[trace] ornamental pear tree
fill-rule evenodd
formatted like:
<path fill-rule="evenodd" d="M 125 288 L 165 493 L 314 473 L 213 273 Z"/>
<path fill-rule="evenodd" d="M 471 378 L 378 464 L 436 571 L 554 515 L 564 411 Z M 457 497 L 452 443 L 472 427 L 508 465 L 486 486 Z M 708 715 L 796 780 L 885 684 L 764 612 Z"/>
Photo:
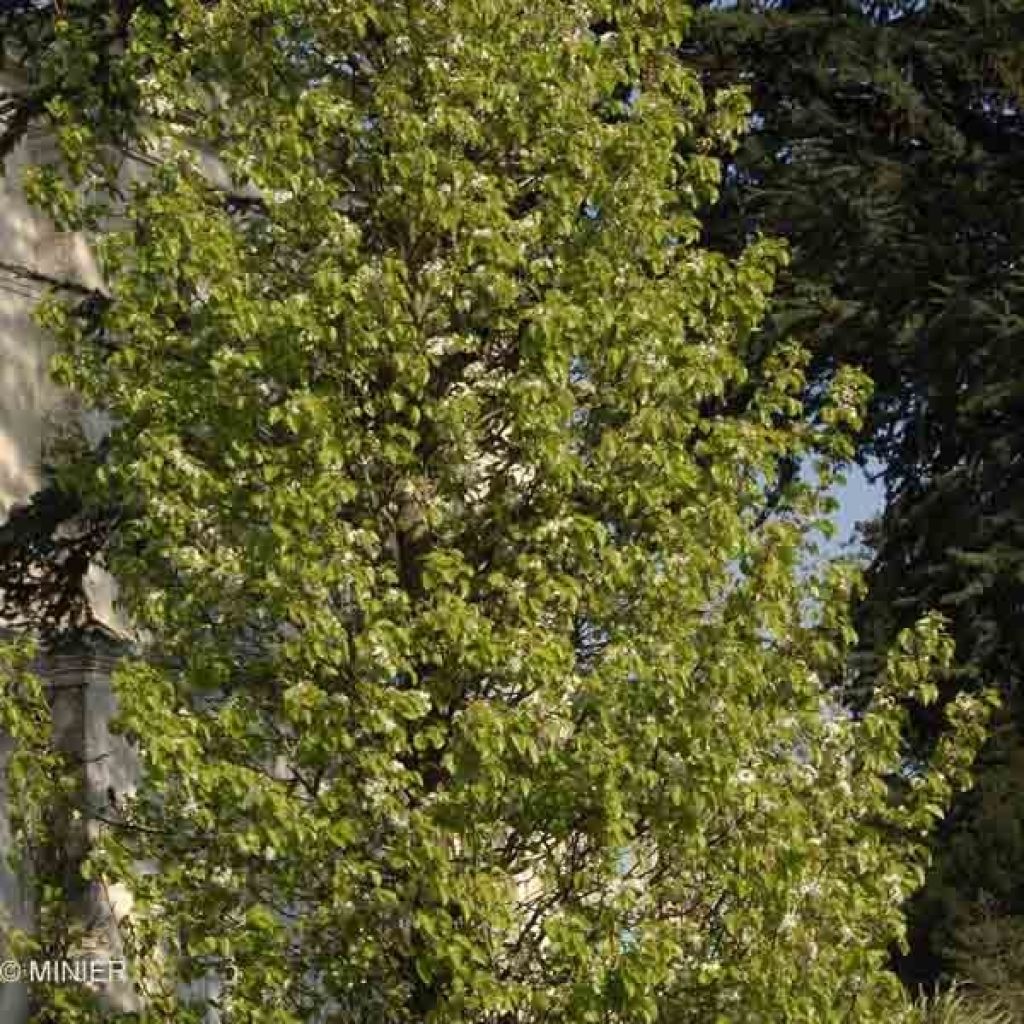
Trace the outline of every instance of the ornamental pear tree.
<path fill-rule="evenodd" d="M 902 934 L 900 904 L 922 879 L 929 830 L 965 774 L 982 729 L 982 705 L 963 699 L 950 706 L 951 730 L 926 764 L 906 762 L 900 742 L 905 700 L 932 697 L 931 666 L 949 657 L 937 619 L 901 635 L 870 707 L 852 717 L 837 699 L 857 582 L 850 566 L 814 563 L 814 539 L 867 392 L 862 376 L 841 372 L 812 416 L 801 406 L 806 355 L 793 343 L 753 366 L 746 356 L 785 249 L 759 237 L 734 260 L 701 248 L 698 211 L 716 196 L 720 152 L 744 125 L 746 101 L 734 90 L 708 98 L 678 56 L 689 12 L 677 2 L 166 0 L 160 15 L 138 6 L 118 52 L 116 82 L 136 82 L 136 139 L 152 172 L 125 185 L 97 112 L 50 104 L 62 157 L 29 178 L 33 197 L 62 224 L 91 229 L 108 284 L 103 297 L 49 302 L 41 317 L 60 339 L 59 379 L 113 420 L 101 452 L 67 462 L 61 484 L 89 509 L 119 509 L 105 554 L 141 643 L 117 672 L 118 729 L 136 745 L 142 772 L 136 791 L 93 816 L 103 827 L 84 873 L 98 882 L 127 884 L 135 899 L 121 926 L 146 1023 L 202 1021 L 212 1004 L 222 1024 L 490 1024 L 860 1022 L 913 1020 L 885 956 Z M 32 744 L 41 718 L 12 668 L 6 718 Z M 61 1020 L 98 1018 L 66 997 Z M 814 468 L 811 480 L 779 472 L 794 460 Z M 25 834 L 42 827 L 29 805 L 17 817 Z"/>

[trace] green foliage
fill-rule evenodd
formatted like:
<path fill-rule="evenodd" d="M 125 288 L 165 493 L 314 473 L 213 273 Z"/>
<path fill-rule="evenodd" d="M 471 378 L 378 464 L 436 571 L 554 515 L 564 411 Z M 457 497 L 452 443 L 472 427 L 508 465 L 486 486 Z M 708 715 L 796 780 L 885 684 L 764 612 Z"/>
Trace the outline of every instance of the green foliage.
<path fill-rule="evenodd" d="M 1021 248 L 1024 231 L 1024 90 L 1024 8 L 1018 0 L 843 5 L 791 2 L 701 7 L 686 46 L 687 57 L 713 83 L 751 82 L 755 115 L 707 233 L 713 245 L 735 252 L 758 230 L 788 238 L 794 259 L 780 281 L 772 316 L 753 347 L 764 350 L 796 338 L 812 351 L 810 398 L 840 363 L 851 362 L 867 372 L 876 384 L 859 453 L 882 461 L 888 500 L 884 517 L 869 536 L 873 559 L 858 625 L 864 640 L 856 667 L 868 685 L 894 636 L 930 608 L 947 613 L 958 656 L 934 706 L 914 709 L 908 737 L 917 749 L 927 750 L 943 727 L 942 707 L 957 691 L 997 687 L 1005 698 L 1001 719 L 1020 744 L 1024 525 L 1020 454 L 1024 437 L 1020 388 L 1024 370 Z M 956 922 L 986 890 L 996 902 L 989 908 L 1012 919 L 1024 912 L 1024 891 L 1008 834 L 1020 829 L 1020 821 L 993 818 L 990 804 L 965 795 L 935 844 L 940 858 L 925 897 L 916 904 L 912 959 L 902 966 L 909 979 L 932 982 L 954 965 L 944 951 Z M 1008 744 L 1005 738 L 985 756 L 981 771 L 1001 772 Z M 1012 773 L 992 786 L 1014 785 Z"/>
<path fill-rule="evenodd" d="M 677 55 L 688 13 L 677 3 L 599 3 L 178 2 L 173 31 L 140 9 L 120 61 L 138 84 L 147 147 L 160 164 L 117 203 L 118 221 L 97 240 L 113 301 L 74 307 L 52 302 L 42 316 L 62 341 L 61 380 L 115 417 L 106 461 L 74 477 L 85 506 L 125 509 L 109 558 L 148 650 L 118 671 L 119 727 L 137 744 L 144 776 L 90 861 L 89 873 L 129 882 L 136 901 L 124 928 L 148 1023 L 201 1019 L 178 983 L 220 973 L 224 1023 L 606 1021 L 738 1024 L 914 1020 L 885 954 L 902 935 L 901 903 L 923 878 L 927 838 L 981 742 L 984 705 L 963 697 L 946 708 L 949 729 L 925 763 L 907 765 L 902 740 L 906 703 L 934 698 L 933 674 L 951 654 L 936 618 L 899 635 L 869 708 L 855 717 L 838 707 L 827 686 L 855 638 L 848 621 L 856 574 L 846 564 L 808 573 L 805 562 L 828 505 L 823 495 L 852 446 L 867 388 L 860 373 L 839 373 L 813 418 L 803 410 L 807 356 L 793 343 L 752 361 L 749 348 L 785 250 L 760 238 L 731 259 L 699 246 L 699 212 L 719 189 L 713 149 L 730 146 L 745 117 L 741 94 L 725 93 L 711 106 Z M 78 193 L 40 171 L 33 194 L 49 211 L 74 221 Z M 197 153 L 216 154 L 237 193 L 215 189 Z M 63 157 L 90 175 L 89 139 Z M 53 106 L 50 114 L 71 140 L 77 115 Z M 811 483 L 784 468 L 811 459 L 821 472 Z"/>
<path fill-rule="evenodd" d="M 143 115 L 141 83 L 153 69 L 125 57 L 135 20 L 159 27 L 169 41 L 174 39 L 174 5 L 160 0 L 120 0 L 115 4 L 96 3 L 92 0 L 7 0 L 0 9 L 0 71 L 7 73 L 0 95 L 0 160 L 5 160 L 33 126 L 43 122 L 51 129 L 62 159 L 62 174 L 46 167 L 29 170 L 27 183 L 30 196 L 48 194 L 48 204 L 58 224 L 68 228 L 92 225 L 103 204 L 80 201 L 84 192 L 114 188 L 128 152 L 137 138 Z M 77 198 L 73 186 L 82 190 Z"/>
<path fill-rule="evenodd" d="M 1015 728 L 998 728 L 982 754 L 976 767 L 978 781 L 973 791 L 962 798 L 939 832 L 941 855 L 931 873 L 928 886 L 914 901 L 915 927 L 926 931 L 931 946 L 942 954 L 958 976 L 966 978 L 989 991 L 996 991 L 1020 1013 L 1024 1008 L 1024 941 L 1020 916 L 1013 911 L 1021 899 L 1022 820 L 1021 783 L 1024 759 Z"/>
<path fill-rule="evenodd" d="M 954 986 L 930 997 L 923 997 L 918 1001 L 923 1024 L 1016 1024 L 1020 1019 L 996 997 L 961 987 Z"/>
<path fill-rule="evenodd" d="M 2 927 L 4 957 L 22 963 L 56 961 L 84 954 L 90 935 L 90 923 L 83 913 L 81 868 L 85 852 L 86 813 L 82 805 L 81 765 L 55 738 L 51 704 L 33 664 L 35 645 L 17 639 L 0 642 L 0 729 L 6 741 L 4 797 L 11 845 L 5 852 L 5 867 L 18 879 L 31 910 L 31 921 L 17 920 L 18 902 L 6 909 Z M 76 1024 L 96 1019 L 100 1009 L 94 994 L 85 984 L 71 983 L 64 987 L 28 980 L 31 1024 Z"/>

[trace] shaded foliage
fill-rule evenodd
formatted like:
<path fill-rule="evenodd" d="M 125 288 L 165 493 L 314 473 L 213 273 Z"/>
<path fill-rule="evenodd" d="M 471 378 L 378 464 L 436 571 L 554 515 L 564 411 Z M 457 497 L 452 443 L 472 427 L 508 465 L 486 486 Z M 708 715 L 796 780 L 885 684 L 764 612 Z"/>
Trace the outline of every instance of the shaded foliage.
<path fill-rule="evenodd" d="M 730 170 L 723 203 L 709 222 L 708 239 L 730 252 L 758 229 L 790 239 L 794 258 L 778 290 L 767 338 L 797 337 L 813 350 L 812 382 L 828 378 L 837 362 L 851 361 L 865 369 L 877 384 L 860 452 L 882 461 L 888 501 L 883 519 L 872 528 L 868 599 L 859 617 L 866 644 L 858 663 L 869 686 L 877 652 L 897 631 L 930 607 L 950 614 L 958 658 L 942 689 L 944 701 L 961 689 L 998 684 L 1006 699 L 1004 739 L 988 755 L 984 772 L 1003 772 L 1019 721 L 1024 599 L 1024 265 L 1020 260 L 1024 231 L 1024 8 L 1015 0 L 903 4 L 787 3 L 701 8 L 686 53 L 712 83 L 748 82 L 753 98 L 752 129 Z M 1004 883 L 980 878 L 977 867 L 1004 826 L 979 811 L 978 795 L 962 797 L 938 844 L 940 862 L 932 879 L 946 895 L 925 894 L 917 909 L 913 958 L 903 964 L 909 979 L 932 978 L 953 964 L 943 950 L 953 921 L 948 885 L 969 905 L 986 887 L 1007 916 L 1023 909 Z M 918 752 L 933 743 L 942 700 L 931 710 L 916 709 L 908 739 Z M 975 858 L 971 872 L 957 870 L 966 855 Z M 967 835 L 978 849 L 965 855 Z"/>
<path fill-rule="evenodd" d="M 784 252 L 763 238 L 729 258 L 700 245 L 700 212 L 719 192 L 719 161 L 746 117 L 742 97 L 725 91 L 712 107 L 676 53 L 687 16 L 679 4 L 321 3 L 292 0 L 205 5 L 181 0 L 175 38 L 137 12 L 126 62 L 143 82 L 162 161 L 128 196 L 108 195 L 120 218 L 98 241 L 112 301 L 93 312 L 55 300 L 43 316 L 61 341 L 60 379 L 114 418 L 103 471 L 77 480 L 86 506 L 130 506 L 106 553 L 149 648 L 118 672 L 119 728 L 136 743 L 144 775 L 103 835 L 88 870 L 129 884 L 136 901 L 124 930 L 151 1021 L 196 1021 L 206 1012 L 177 984 L 221 968 L 224 1020 L 297 1024 L 328 1015 L 345 1022 L 694 1022 L 912 1020 L 913 1011 L 883 961 L 902 931 L 900 901 L 921 879 L 926 833 L 966 774 L 984 711 L 968 699 L 947 708 L 952 727 L 912 785 L 900 788 L 902 704 L 934 697 L 930 674 L 949 652 L 934 618 L 899 636 L 872 704 L 857 718 L 839 712 L 826 685 L 850 646 L 851 567 L 801 571 L 838 463 L 850 455 L 865 390 L 861 374 L 841 372 L 805 412 L 805 351 L 784 343 L 750 354 Z M 75 136 L 76 113 L 53 112 L 67 166 L 102 178 L 104 146 Z M 80 193 L 41 170 L 33 196 L 58 219 L 87 223 Z M 209 151 L 262 202 L 226 205 L 195 153 Z M 793 472 L 808 458 L 820 464 L 812 482 Z"/>

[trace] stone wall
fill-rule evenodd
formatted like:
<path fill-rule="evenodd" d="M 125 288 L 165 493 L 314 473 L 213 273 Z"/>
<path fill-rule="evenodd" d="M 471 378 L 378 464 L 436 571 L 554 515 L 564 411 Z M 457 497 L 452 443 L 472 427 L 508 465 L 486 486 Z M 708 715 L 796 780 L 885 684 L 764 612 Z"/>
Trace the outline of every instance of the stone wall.
<path fill-rule="evenodd" d="M 50 142 L 38 133 L 33 133 L 11 155 L 0 179 L 0 523 L 5 520 L 14 506 L 26 501 L 41 485 L 41 463 L 48 436 L 65 417 L 75 416 L 88 436 L 96 434 L 96 415 L 76 410 L 50 379 L 48 370 L 53 344 L 33 322 L 33 309 L 52 281 L 72 282 L 92 289 L 101 286 L 98 268 L 84 237 L 59 231 L 28 204 L 20 184 L 25 167 L 48 156 Z M 56 729 L 60 742 L 83 759 L 86 796 L 91 806 L 101 806 L 110 794 L 130 788 L 135 766 L 130 749 L 107 730 L 113 706 L 110 681 L 113 653 L 85 649 L 43 658 L 39 666 L 52 695 Z M 89 893 L 90 912 L 98 915 L 97 947 L 116 957 L 119 943 L 110 910 L 124 910 L 126 895 L 95 890 Z M 26 886 L 0 865 L 0 910 L 22 927 L 31 921 L 31 908 Z M 112 581 L 96 566 L 86 583 L 98 620 L 118 629 Z M 24 984 L 0 984 L 0 1022 L 18 1024 L 27 1019 L 28 1007 Z M 0 802 L 0 848 L 8 849 L 11 841 L 5 799 Z M 110 995 L 123 1006 L 131 992 L 116 985 Z M 0 777 L 9 746 L 5 737 L 0 737 Z"/>
<path fill-rule="evenodd" d="M 60 415 L 66 403 L 49 379 L 48 364 L 53 349 L 44 333 L 32 322 L 32 309 L 47 287 L 47 279 L 73 281 L 92 288 L 100 285 L 98 270 L 84 239 L 78 235 L 59 232 L 27 204 L 20 183 L 26 165 L 46 157 L 49 143 L 33 134 L 12 154 L 0 183 L 0 517 L 4 517 L 13 504 L 24 500 L 38 488 L 40 459 L 48 425 Z"/>

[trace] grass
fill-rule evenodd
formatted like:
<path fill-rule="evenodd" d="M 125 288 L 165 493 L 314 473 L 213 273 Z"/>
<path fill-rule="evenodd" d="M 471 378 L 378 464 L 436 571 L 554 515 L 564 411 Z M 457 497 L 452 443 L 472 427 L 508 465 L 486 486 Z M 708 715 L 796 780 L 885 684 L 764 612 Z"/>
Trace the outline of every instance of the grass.
<path fill-rule="evenodd" d="M 918 1002 L 921 1012 L 922 1024 L 1024 1024 L 1020 1016 L 1012 1011 L 1009 1006 L 995 995 L 984 993 L 963 985 L 956 985 L 930 996 L 922 996 Z"/>

